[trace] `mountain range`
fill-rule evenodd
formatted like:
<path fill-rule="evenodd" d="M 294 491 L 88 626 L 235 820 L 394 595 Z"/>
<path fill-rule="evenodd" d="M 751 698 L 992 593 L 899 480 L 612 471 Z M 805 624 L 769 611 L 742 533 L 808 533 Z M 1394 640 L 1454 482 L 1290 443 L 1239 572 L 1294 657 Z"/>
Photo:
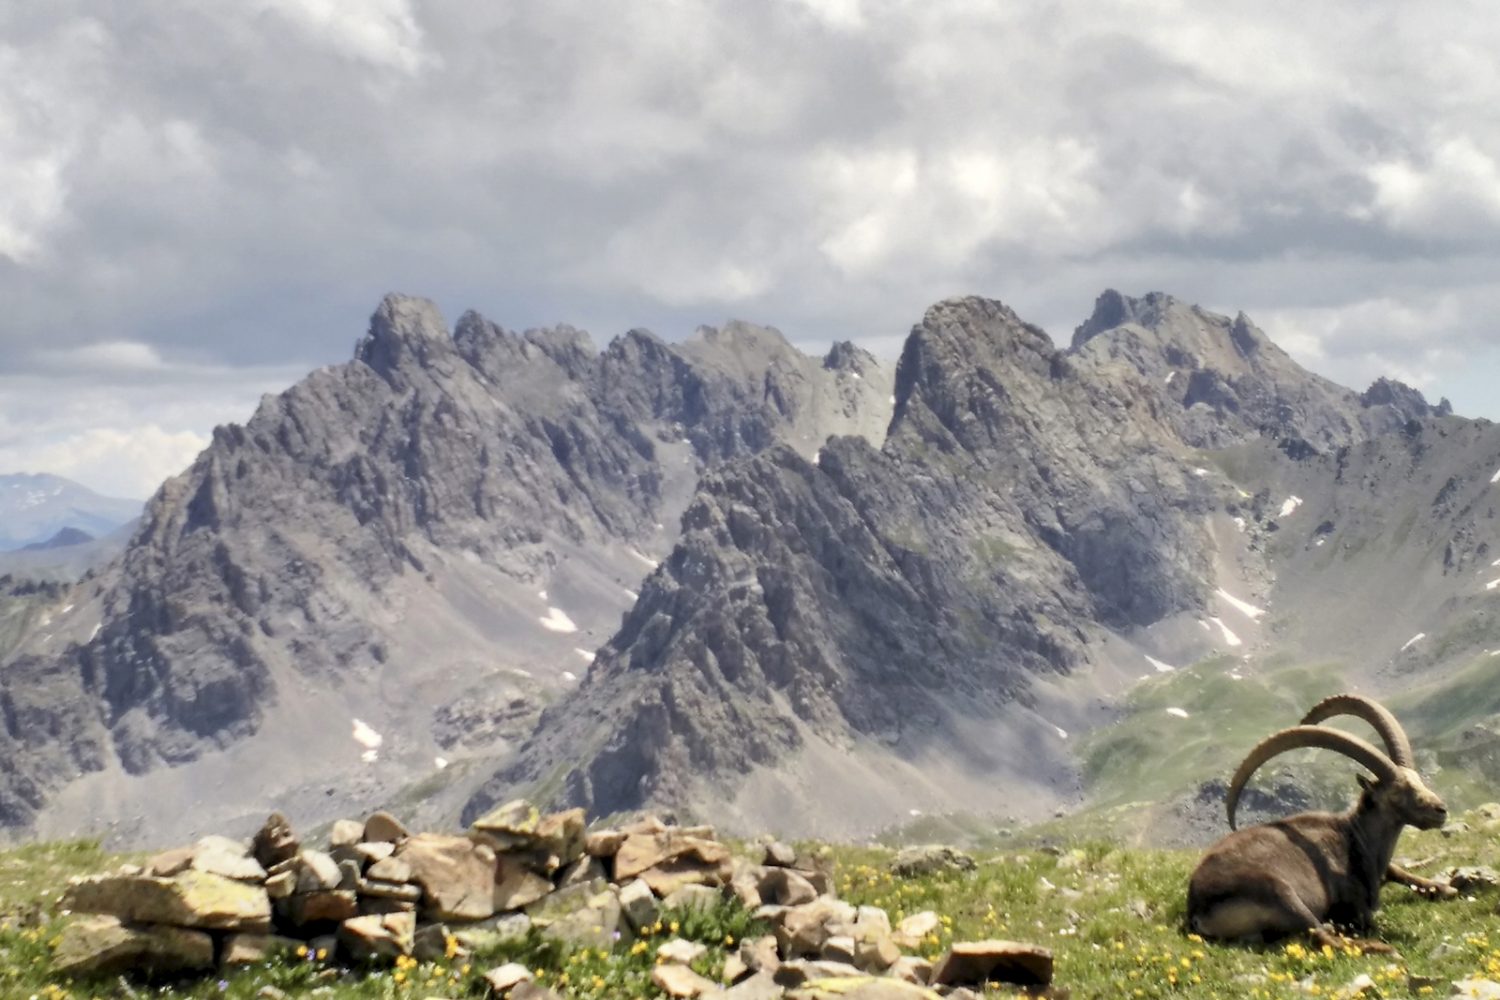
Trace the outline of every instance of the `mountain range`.
<path fill-rule="evenodd" d="M 1305 696 L 1346 686 L 1405 701 L 1429 763 L 1478 790 L 1493 780 L 1491 680 L 1499 561 L 1493 558 L 1500 432 L 1385 379 L 1359 394 L 1303 370 L 1245 316 L 1224 317 L 1159 294 L 1133 298 L 1107 291 L 1064 348 L 998 301 L 966 297 L 935 304 L 912 330 L 894 369 L 847 342 L 810 358 L 772 329 L 734 322 L 673 344 L 634 330 L 599 350 L 570 327 L 514 333 L 468 312 L 450 330 L 431 302 L 388 296 L 349 363 L 318 371 L 215 437 L 193 466 L 157 491 L 121 557 L 51 602 L 0 657 L 0 821 L 19 833 L 103 832 L 122 843 L 258 821 L 271 806 L 315 821 L 384 802 L 433 819 L 469 818 L 515 793 L 606 813 L 652 806 L 746 830 L 853 837 L 927 817 L 967 815 L 998 823 L 1041 820 L 1061 810 L 1127 811 L 1193 835 L 1236 726 L 1290 724 Z"/>

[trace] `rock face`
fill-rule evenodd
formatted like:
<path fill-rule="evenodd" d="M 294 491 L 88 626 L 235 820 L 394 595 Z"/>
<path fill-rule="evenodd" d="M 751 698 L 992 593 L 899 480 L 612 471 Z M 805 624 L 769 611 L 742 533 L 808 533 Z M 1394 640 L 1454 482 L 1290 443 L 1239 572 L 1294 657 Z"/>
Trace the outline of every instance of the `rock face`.
<path fill-rule="evenodd" d="M 189 815 L 208 825 L 236 799 L 259 795 L 319 820 L 421 780 L 423 809 L 473 820 L 517 793 L 602 813 L 654 805 L 777 833 L 861 834 L 924 810 L 1023 811 L 1032 819 L 1080 797 L 1075 735 L 1109 719 L 1111 698 L 1138 676 L 1157 636 L 1192 661 L 1246 651 L 1222 620 L 1226 588 L 1280 608 L 1261 631 L 1299 650 L 1386 663 L 1412 633 L 1454 623 L 1453 657 L 1477 651 L 1482 622 L 1472 578 L 1494 564 L 1486 494 L 1500 460 L 1500 433 L 1389 381 L 1359 395 L 1306 372 L 1243 315 L 1225 318 L 1156 293 L 1137 299 L 1106 291 L 1065 349 L 993 299 L 939 302 L 910 333 L 893 376 L 849 344 L 808 359 L 772 331 L 735 322 L 673 346 L 635 330 L 599 351 L 568 327 L 514 335 L 471 313 L 450 332 L 430 302 L 393 296 L 380 305 L 352 363 L 318 372 L 263 406 L 244 427 L 224 427 L 191 470 L 162 487 L 120 563 L 66 597 L 75 607 L 0 666 L 0 822 L 67 831 L 109 802 L 128 840 L 161 816 Z M 583 849 L 555 830 L 534 844 L 549 879 Z M 671 859 L 640 875 L 659 893 L 680 881 Z M 1404 550 L 1357 560 L 1394 537 Z M 495 828 L 496 842 L 534 832 Z"/>
<path fill-rule="evenodd" d="M 379 782 L 392 789 L 432 773 L 434 757 L 452 750 L 501 752 L 528 731 L 545 693 L 566 688 L 633 599 L 632 589 L 670 544 L 701 469 L 784 441 L 810 458 L 829 433 L 868 433 L 878 442 L 889 419 L 890 373 L 866 353 L 845 343 L 822 359 L 803 356 L 775 331 L 736 322 L 673 346 L 637 329 L 597 353 L 585 334 L 568 327 L 512 333 L 470 312 L 451 331 L 430 301 L 391 295 L 378 307 L 351 363 L 320 370 L 279 396 L 268 396 L 245 426 L 222 426 L 190 470 L 161 487 L 121 561 L 69 599 L 77 608 L 0 670 L 0 825 L 26 825 L 54 792 L 79 774 L 95 776 L 143 834 L 157 817 L 190 807 L 205 826 L 231 772 L 238 800 L 259 793 L 303 812 L 321 800 L 328 774 L 327 761 L 339 761 L 368 802 L 370 763 L 380 760 Z M 207 756 L 224 762 L 192 770 L 199 781 L 151 782 L 150 773 Z M 72 801 L 52 805 L 55 826 L 70 829 L 93 790 L 86 778 Z M 326 760 L 315 788 L 285 785 L 307 754 Z"/>

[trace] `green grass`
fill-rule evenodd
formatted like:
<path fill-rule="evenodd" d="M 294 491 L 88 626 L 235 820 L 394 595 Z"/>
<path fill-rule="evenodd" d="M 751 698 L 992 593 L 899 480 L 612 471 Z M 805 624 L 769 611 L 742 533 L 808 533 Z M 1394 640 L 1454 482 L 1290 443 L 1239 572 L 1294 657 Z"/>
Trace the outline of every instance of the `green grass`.
<path fill-rule="evenodd" d="M 922 943 L 916 952 L 933 959 L 954 941 L 999 937 L 1051 947 L 1056 955 L 1057 983 L 1076 998 L 1239 997 L 1292 998 L 1332 994 L 1362 973 L 1377 980 L 1385 997 L 1411 996 L 1410 976 L 1433 980 L 1435 996 L 1447 995 L 1449 981 L 1476 974 L 1500 976 L 1500 927 L 1493 897 L 1429 903 L 1398 887 L 1387 887 L 1377 933 L 1406 957 L 1311 953 L 1301 940 L 1247 948 L 1196 941 L 1182 930 L 1185 884 L 1197 856 L 1191 852 L 1126 848 L 1101 840 L 1073 840 L 1056 851 L 1008 850 L 981 855 L 976 871 L 900 879 L 889 874 L 889 848 L 834 847 L 839 894 L 850 903 L 883 906 L 895 921 L 925 909 L 945 917 L 939 932 Z M 54 999 L 122 996 L 249 1000 L 267 985 L 296 997 L 316 995 L 334 1000 L 487 996 L 481 973 L 506 961 L 522 961 L 561 996 L 592 999 L 660 996 L 649 980 L 656 943 L 673 935 L 702 942 L 709 950 L 693 967 L 713 979 L 736 942 L 762 930 L 741 906 L 729 901 L 708 912 L 666 911 L 651 935 L 607 949 L 571 949 L 531 934 L 465 959 L 350 970 L 309 957 L 281 959 L 228 976 L 150 984 L 56 981 L 47 970 L 51 945 L 62 925 L 54 907 L 58 887 L 67 876 L 116 864 L 93 844 L 36 845 L 1 853 L 0 920 L 0 997 Z M 1492 860 L 1499 824 L 1469 814 L 1470 832 L 1453 836 L 1408 832 L 1397 853 L 1425 861 L 1423 872 Z"/>

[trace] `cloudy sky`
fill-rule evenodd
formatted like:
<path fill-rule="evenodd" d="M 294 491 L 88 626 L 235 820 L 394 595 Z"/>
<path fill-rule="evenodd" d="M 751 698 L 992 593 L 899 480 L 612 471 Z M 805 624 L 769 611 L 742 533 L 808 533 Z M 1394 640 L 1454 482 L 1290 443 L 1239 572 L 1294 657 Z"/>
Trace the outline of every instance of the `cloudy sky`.
<path fill-rule="evenodd" d="M 384 291 L 428 294 L 452 317 L 470 306 L 513 329 L 568 320 L 603 340 L 639 324 L 672 339 L 732 316 L 774 324 L 808 347 L 848 336 L 888 355 L 930 301 L 970 291 L 1001 298 L 1064 342 L 1102 289 L 1162 290 L 1228 313 L 1242 309 L 1307 365 L 1350 385 L 1390 372 L 1471 414 L 1500 418 L 1500 96 L 1500 20 L 1483 4 L 1245 2 L 1074 4 L 980 0 L 221 0 L 54 0 L 0 7 L 0 471 L 54 471 L 116 495 L 141 496 L 190 460 L 215 423 L 246 418 L 261 393 L 282 388 L 312 367 L 344 360 Z"/>

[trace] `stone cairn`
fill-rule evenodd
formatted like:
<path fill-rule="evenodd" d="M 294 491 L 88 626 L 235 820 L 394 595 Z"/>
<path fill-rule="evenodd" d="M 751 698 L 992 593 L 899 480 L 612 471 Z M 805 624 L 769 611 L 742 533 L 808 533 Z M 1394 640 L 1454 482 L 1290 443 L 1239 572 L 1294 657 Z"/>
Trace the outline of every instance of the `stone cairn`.
<path fill-rule="evenodd" d="M 1044 989 L 1052 980 L 1052 955 L 1044 948 L 1002 941 L 957 943 L 936 963 L 907 954 L 939 927 L 939 916 L 927 911 L 893 925 L 884 909 L 853 906 L 835 898 L 830 861 L 778 843 L 766 843 L 759 863 L 734 856 L 709 827 L 671 826 L 651 817 L 618 829 L 587 830 L 583 809 L 544 815 L 526 801 L 514 801 L 477 820 L 466 836 L 409 832 L 388 812 L 332 824 L 327 851 L 304 847 L 281 814 L 273 814 L 249 844 L 212 836 L 109 874 L 73 879 L 63 896 L 63 908 L 79 916 L 65 927 L 55 952 L 56 968 L 65 975 L 206 972 L 253 965 L 286 952 L 357 963 L 458 959 L 534 929 L 569 946 L 608 948 L 655 924 L 662 909 L 708 908 L 732 896 L 763 920 L 772 933 L 742 942 L 725 960 L 723 983 L 712 982 L 688 967 L 705 948 L 678 938 L 659 945 L 652 981 L 671 998 L 718 997 L 754 1000 L 821 997 L 820 981 L 861 977 L 866 984 L 845 983 L 838 995 L 877 998 L 928 997 L 998 981 Z M 551 998 L 522 965 L 506 964 L 486 974 L 494 995 L 519 1000 Z"/>

